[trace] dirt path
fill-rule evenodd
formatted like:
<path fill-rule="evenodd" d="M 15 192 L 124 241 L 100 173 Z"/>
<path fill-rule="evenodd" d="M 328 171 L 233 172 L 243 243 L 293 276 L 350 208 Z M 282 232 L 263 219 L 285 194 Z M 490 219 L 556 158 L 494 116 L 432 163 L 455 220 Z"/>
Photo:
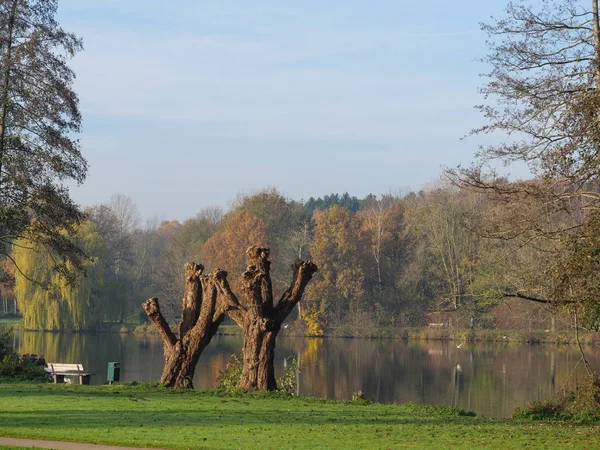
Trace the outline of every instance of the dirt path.
<path fill-rule="evenodd" d="M 43 440 L 25 439 L 4 437 L 0 437 L 0 446 L 25 447 L 33 447 L 46 449 L 65 450 L 145 450 L 138 447 L 123 447 L 85 443 L 67 442 Z M 159 449 L 151 449 L 154 450 L 161 450 Z"/>

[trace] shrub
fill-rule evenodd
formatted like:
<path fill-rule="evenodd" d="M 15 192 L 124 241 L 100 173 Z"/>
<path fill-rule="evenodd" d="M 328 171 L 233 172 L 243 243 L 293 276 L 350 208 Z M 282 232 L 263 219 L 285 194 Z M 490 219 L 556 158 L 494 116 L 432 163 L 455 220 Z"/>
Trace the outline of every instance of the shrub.
<path fill-rule="evenodd" d="M 153 334 L 158 334 L 158 332 L 155 326 L 151 323 L 146 323 L 135 327 L 134 331 L 132 332 L 136 335 Z"/>
<path fill-rule="evenodd" d="M 314 306 L 309 306 L 304 309 L 303 315 L 303 319 L 306 324 L 306 331 L 308 336 L 322 336 L 324 332 L 322 322 L 322 312 Z"/>
<path fill-rule="evenodd" d="M 287 363 L 284 375 L 277 380 L 277 387 L 279 391 L 283 391 L 290 395 L 296 395 L 297 387 L 297 380 L 296 376 L 299 371 L 299 367 L 296 358 L 292 357 L 286 358 Z"/>
<path fill-rule="evenodd" d="M 223 390 L 229 393 L 235 392 L 239 390 L 243 367 L 243 363 L 239 355 L 232 354 L 228 363 L 223 371 L 219 371 L 219 375 L 217 378 L 215 388 L 219 390 Z"/>
<path fill-rule="evenodd" d="M 45 363 L 44 358 L 39 358 L 35 355 L 26 354 L 21 356 L 14 351 L 10 344 L 10 333 L 5 333 L 0 336 L 0 377 L 18 380 L 41 381 L 48 381 L 48 376 L 44 369 Z"/>
<path fill-rule="evenodd" d="M 224 391 L 231 394 L 240 391 L 240 385 L 243 368 L 243 363 L 241 357 L 233 353 L 224 370 L 219 372 L 216 382 L 215 389 Z M 284 375 L 276 380 L 277 386 L 277 390 L 283 393 L 295 396 L 297 388 L 296 373 L 300 371 L 296 359 L 292 357 L 287 359 L 286 368 Z"/>
<path fill-rule="evenodd" d="M 352 402 L 358 404 L 368 405 L 372 403 L 372 401 L 361 391 L 363 390 L 360 390 L 356 392 L 353 392 L 352 397 Z"/>
<path fill-rule="evenodd" d="M 12 355 L 13 353 L 12 347 L 10 345 L 10 333 L 3 333 L 1 334 L 0 335 L 0 361 L 4 360 L 4 358 L 8 355 Z"/>
<path fill-rule="evenodd" d="M 556 398 L 552 400 L 532 403 L 527 405 L 523 408 L 517 408 L 510 418 L 522 420 L 559 420 L 588 421 L 596 421 L 600 420 L 600 378 L 594 375 L 576 390 L 571 392 L 563 398 Z"/>
<path fill-rule="evenodd" d="M 524 408 L 518 408 L 512 413 L 511 418 L 515 420 L 561 420 L 570 418 L 570 416 L 566 415 L 564 409 L 564 405 L 562 404 L 551 401 L 543 401 L 539 402 L 528 403 Z"/>

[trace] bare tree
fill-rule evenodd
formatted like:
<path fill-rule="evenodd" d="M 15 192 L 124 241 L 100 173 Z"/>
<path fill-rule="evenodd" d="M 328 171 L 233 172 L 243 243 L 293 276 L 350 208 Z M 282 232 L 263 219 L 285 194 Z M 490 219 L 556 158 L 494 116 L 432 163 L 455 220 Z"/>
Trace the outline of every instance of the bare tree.
<path fill-rule="evenodd" d="M 382 272 L 383 259 L 386 253 L 386 250 L 398 241 L 399 230 L 402 225 L 402 208 L 400 204 L 399 199 L 390 195 L 386 195 L 379 199 L 375 198 L 369 201 L 364 209 L 359 213 L 362 221 L 362 231 L 367 235 L 370 240 L 370 248 L 375 264 L 379 296 L 383 298 L 384 282 Z"/>
<path fill-rule="evenodd" d="M 296 258 L 302 260 L 305 254 L 309 255 L 309 247 L 312 241 L 312 236 L 310 228 L 310 223 L 308 220 L 296 229 L 291 231 L 286 241 L 287 247 L 291 251 L 288 253 L 296 255 Z M 303 318 L 302 304 L 300 301 L 297 305 L 298 315 L 298 321 Z"/>
<path fill-rule="evenodd" d="M 492 68 L 487 82 L 481 90 L 486 99 L 492 99 L 495 103 L 478 106 L 489 122 L 486 126 L 473 130 L 473 134 L 502 133 L 504 141 L 480 149 L 475 165 L 469 169 L 449 170 L 448 174 L 458 185 L 490 194 L 496 206 L 484 231 L 484 235 L 509 243 L 509 252 L 528 246 L 553 252 L 555 262 L 566 249 L 563 240 L 580 239 L 583 227 L 600 204 L 598 181 L 600 174 L 600 114 L 600 30 L 597 0 L 544 0 L 536 6 L 509 2 L 504 17 L 481 26 L 488 34 L 489 55 L 484 59 Z M 516 162 L 525 163 L 536 177 L 533 181 L 508 182 L 489 167 L 497 160 L 507 165 Z M 506 294 L 535 298 L 531 293 L 513 291 Z M 539 301 L 559 301 L 556 294 Z"/>
<path fill-rule="evenodd" d="M 490 235 L 518 245 L 516 251 L 526 247 L 553 248 L 548 265 L 542 272 L 549 281 L 544 298 L 530 292 L 506 292 L 505 295 L 557 306 L 568 305 L 574 316 L 575 330 L 579 329 L 582 310 L 588 312 L 588 323 L 597 328 L 600 311 L 596 301 L 597 291 L 592 275 L 598 268 L 592 257 L 600 250 L 600 244 L 589 245 L 589 229 L 594 230 L 600 204 L 600 85 L 600 25 L 598 0 L 542 0 L 541 5 L 533 6 L 522 3 L 509 3 L 505 17 L 482 26 L 488 34 L 490 51 L 486 59 L 492 68 L 482 92 L 486 98 L 492 98 L 496 104 L 479 106 L 489 124 L 472 131 L 476 134 L 499 132 L 504 134 L 504 142 L 481 148 L 475 165 L 471 169 L 448 171 L 449 177 L 462 186 L 491 193 L 499 204 L 506 205 L 498 221 L 490 220 Z M 533 181 L 507 183 L 488 168 L 496 160 L 508 165 L 517 162 L 525 163 L 536 177 Z M 592 371 L 581 351 L 588 373 Z M 515 214 L 512 220 L 504 220 L 511 213 Z"/>
<path fill-rule="evenodd" d="M 124 234 L 131 233 L 138 228 L 141 221 L 141 217 L 136 203 L 128 196 L 122 193 L 116 193 L 111 196 L 109 206 L 116 218 L 119 227 L 119 231 Z"/>

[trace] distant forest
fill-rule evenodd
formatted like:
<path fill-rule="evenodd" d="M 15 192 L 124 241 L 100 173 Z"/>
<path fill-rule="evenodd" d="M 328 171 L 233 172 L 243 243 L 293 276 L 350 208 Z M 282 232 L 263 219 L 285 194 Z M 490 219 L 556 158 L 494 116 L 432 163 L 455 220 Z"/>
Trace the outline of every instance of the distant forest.
<path fill-rule="evenodd" d="M 77 234 L 77 244 L 87 253 L 86 274 L 75 286 L 64 282 L 54 268 L 51 254 L 16 243 L 12 255 L 23 273 L 16 272 L 16 282 L 2 284 L 1 313 L 23 313 L 25 328 L 39 330 L 93 330 L 110 323 L 141 322 L 147 320 L 140 304 L 150 297 L 159 297 L 166 318 L 177 322 L 184 282 L 184 264 L 189 261 L 202 263 L 208 270 L 218 267 L 227 271 L 233 284 L 245 268 L 245 249 L 251 245 L 271 247 L 273 285 L 277 298 L 291 278 L 290 267 L 297 258 L 314 260 L 319 268 L 293 319 L 297 328 L 315 336 L 324 332 L 366 337 L 385 327 L 423 326 L 431 322 L 467 327 L 472 317 L 479 328 L 551 328 L 562 315 L 550 302 L 542 301 L 546 291 L 555 293 L 555 281 L 548 274 L 551 253 L 547 243 L 523 246 L 528 234 L 505 239 L 496 234 L 503 219 L 515 216 L 502 202 L 487 194 L 441 182 L 425 190 L 398 195 L 368 196 L 362 199 L 343 193 L 300 201 L 290 200 L 273 188 L 237 197 L 227 212 L 218 207 L 206 208 L 184 222 L 149 220 L 143 225 L 135 204 L 126 195 L 115 194 L 109 203 L 89 207 Z M 547 218 L 554 222 L 568 219 L 555 214 Z M 15 273 L 10 260 L 4 261 L 6 271 Z"/>

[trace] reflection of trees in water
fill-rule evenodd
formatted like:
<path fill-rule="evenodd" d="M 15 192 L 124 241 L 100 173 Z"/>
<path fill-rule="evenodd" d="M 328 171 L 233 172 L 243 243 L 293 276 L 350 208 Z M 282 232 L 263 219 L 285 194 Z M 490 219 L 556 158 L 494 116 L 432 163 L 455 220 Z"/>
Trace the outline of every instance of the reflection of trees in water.
<path fill-rule="evenodd" d="M 81 357 L 83 353 L 83 349 L 87 347 L 88 343 L 88 336 L 65 333 L 41 332 L 23 332 L 18 334 L 18 345 L 20 353 L 33 353 L 43 357 L 49 362 L 78 363 L 83 363 Z"/>
<path fill-rule="evenodd" d="M 284 369 L 283 358 L 296 355 L 300 366 L 299 381 L 299 394 L 349 400 L 353 392 L 361 390 L 370 398 L 382 402 L 451 404 L 489 416 L 509 415 L 514 408 L 534 400 L 544 400 L 559 392 L 581 356 L 573 346 L 516 345 L 508 344 L 465 344 L 458 348 L 455 343 L 384 340 L 283 338 L 278 341 L 276 349 L 276 376 L 282 376 Z M 156 336 L 141 336 L 110 334 L 81 334 L 26 332 L 15 332 L 15 340 L 18 352 L 43 354 L 49 362 L 82 362 L 87 369 L 97 374 L 92 379 L 93 384 L 102 384 L 104 380 L 108 361 L 121 361 L 121 380 L 126 381 L 156 381 L 160 376 L 163 364 L 162 343 Z M 217 336 L 200 358 L 194 383 L 199 389 L 212 389 L 220 370 L 224 369 L 231 354 L 240 352 L 242 343 L 241 336 Z M 566 387 L 572 389 L 585 378 L 585 369 L 580 365 Z M 593 368 L 600 369 L 600 353 L 590 350 L 587 356 Z"/>
<path fill-rule="evenodd" d="M 302 361 L 300 391 L 304 395 L 314 395 L 331 398 L 349 399 L 354 391 L 362 390 L 369 397 L 382 402 L 405 402 L 443 404 L 451 404 L 489 416 L 509 415 L 515 408 L 533 400 L 543 400 L 553 395 L 566 380 L 579 358 L 575 349 L 571 347 L 516 345 L 488 345 L 462 346 L 459 350 L 454 343 L 434 342 L 410 342 L 387 340 L 325 339 L 316 341 L 321 344 L 310 348 L 310 340 L 298 340 L 289 346 L 287 342 L 280 346 L 300 352 Z M 586 375 L 578 370 L 570 383 L 572 387 Z M 600 360 L 591 358 L 593 366 L 600 367 Z"/>
<path fill-rule="evenodd" d="M 203 351 L 198 364 L 194 378 L 194 386 L 199 389 L 213 389 L 220 371 L 224 370 L 232 354 L 240 354 L 242 346 L 242 335 L 228 336 L 223 336 L 217 335 L 212 340 L 210 345 Z"/>

